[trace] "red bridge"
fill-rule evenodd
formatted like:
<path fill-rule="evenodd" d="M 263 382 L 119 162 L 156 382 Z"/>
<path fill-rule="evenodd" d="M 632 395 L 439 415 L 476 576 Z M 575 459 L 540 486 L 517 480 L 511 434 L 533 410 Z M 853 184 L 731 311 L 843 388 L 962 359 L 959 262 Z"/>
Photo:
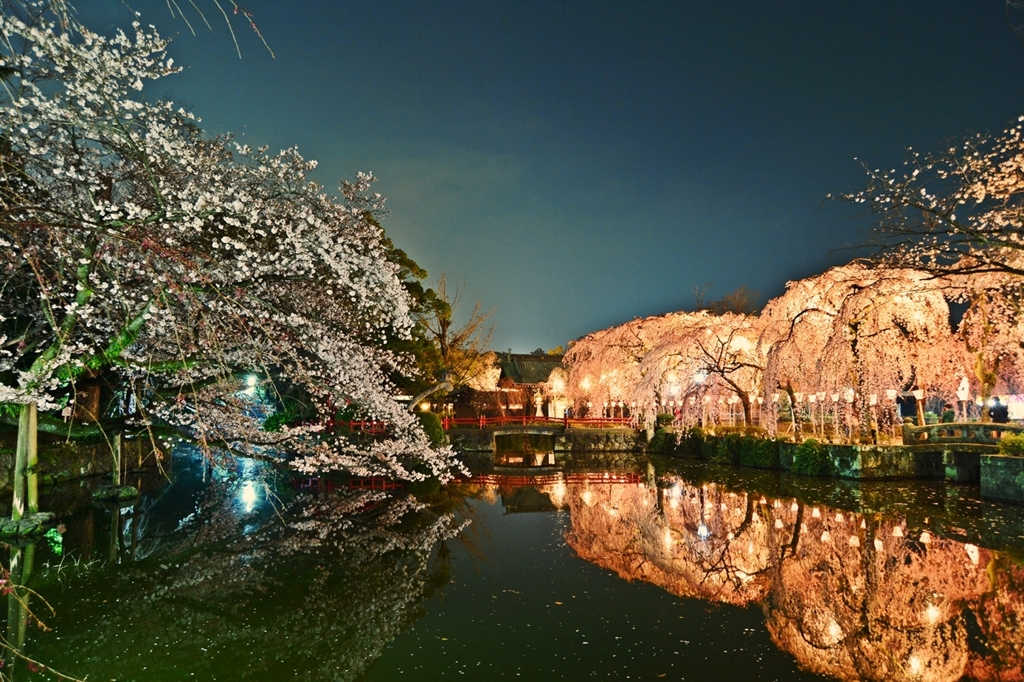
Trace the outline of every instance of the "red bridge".
<path fill-rule="evenodd" d="M 446 417 L 442 418 L 442 424 L 445 430 L 456 428 L 479 428 L 513 426 L 531 426 L 573 428 L 638 428 L 637 424 L 634 419 L 626 417 L 592 418 L 572 418 L 564 417 L 560 419 L 541 416 L 506 416 L 492 417 L 476 417 L 464 418 Z"/>

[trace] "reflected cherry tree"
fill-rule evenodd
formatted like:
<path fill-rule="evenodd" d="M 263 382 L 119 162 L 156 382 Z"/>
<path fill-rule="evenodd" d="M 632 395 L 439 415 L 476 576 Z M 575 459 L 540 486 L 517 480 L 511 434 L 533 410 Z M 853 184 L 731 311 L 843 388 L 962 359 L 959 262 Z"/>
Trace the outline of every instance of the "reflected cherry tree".
<path fill-rule="evenodd" d="M 74 586 L 55 600 L 59 648 L 51 637 L 39 643 L 45 658 L 61 669 L 89 679 L 154 679 L 186 669 L 207 680 L 230 671 L 232 679 L 356 680 L 394 638 L 423 613 L 422 601 L 449 580 L 444 543 L 458 536 L 466 524 L 449 511 L 437 511 L 411 498 L 370 491 L 277 491 L 263 480 L 214 480 L 196 497 L 194 507 L 169 528 L 139 516 L 133 561 L 124 555 L 95 574 L 76 600 Z M 111 534 L 128 536 L 132 529 L 115 525 Z"/>
<path fill-rule="evenodd" d="M 609 569 L 628 580 L 645 580 L 681 596 L 734 605 L 761 605 L 772 640 L 807 670 L 845 680 L 1022 680 L 1024 667 L 1024 567 L 1004 554 L 908 527 L 905 519 L 890 515 L 853 513 L 789 498 L 770 498 L 712 483 L 697 485 L 672 477 L 656 488 L 643 485 L 570 485 L 565 497 L 572 519 L 567 541 L 580 557 Z"/>

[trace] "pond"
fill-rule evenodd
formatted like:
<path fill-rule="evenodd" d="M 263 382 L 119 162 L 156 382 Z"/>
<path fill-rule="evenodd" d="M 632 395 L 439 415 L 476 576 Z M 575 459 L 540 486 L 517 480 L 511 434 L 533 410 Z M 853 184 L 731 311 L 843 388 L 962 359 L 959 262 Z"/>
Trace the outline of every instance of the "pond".
<path fill-rule="evenodd" d="M 1019 680 L 1024 656 L 1024 510 L 981 501 L 972 487 L 923 482 L 856 484 L 672 461 L 637 461 L 634 467 L 603 468 L 599 461 L 575 471 L 492 473 L 414 496 L 346 489 L 323 480 L 293 480 L 248 464 L 204 476 L 194 457 L 179 456 L 170 482 L 157 483 L 131 506 L 86 505 L 61 514 L 62 530 L 31 547 L 11 547 L 12 571 L 29 573 L 28 614 L 10 597 L 8 643 L 23 641 L 24 660 L 8 653 L 3 673 L 19 679 L 52 679 L 44 667 L 89 680 L 299 680 L 582 679 L 759 680 L 844 679 Z"/>

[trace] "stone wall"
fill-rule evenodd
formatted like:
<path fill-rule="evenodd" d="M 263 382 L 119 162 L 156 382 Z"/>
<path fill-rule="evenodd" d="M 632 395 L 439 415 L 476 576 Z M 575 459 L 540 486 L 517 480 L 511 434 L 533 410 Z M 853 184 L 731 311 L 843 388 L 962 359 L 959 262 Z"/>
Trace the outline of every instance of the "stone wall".
<path fill-rule="evenodd" d="M 568 429 L 565 433 L 556 437 L 555 452 L 571 452 L 575 453 L 586 452 L 643 452 L 646 444 L 646 438 L 644 432 L 630 429 Z"/>
<path fill-rule="evenodd" d="M 907 478 L 930 479 L 942 479 L 946 476 L 942 450 L 924 449 L 917 446 L 883 446 L 834 444 L 822 443 L 818 446 L 825 449 L 832 464 L 834 477 L 850 479 L 900 479 Z M 792 469 L 798 444 L 780 441 L 780 467 L 786 470 Z"/>
<path fill-rule="evenodd" d="M 982 455 L 981 460 L 981 493 L 983 497 L 1018 504 L 1024 504 L 1024 457 L 1020 457 L 1004 455 Z"/>
<path fill-rule="evenodd" d="M 558 453 L 600 452 L 643 452 L 646 442 L 644 432 L 630 429 L 588 429 L 546 430 L 527 427 L 517 428 L 506 427 L 499 429 L 453 429 L 448 432 L 449 442 L 458 452 L 469 453 L 493 452 L 495 447 L 495 434 L 555 433 L 554 453 Z"/>
<path fill-rule="evenodd" d="M 651 444 L 659 453 L 702 459 L 716 462 L 857 480 L 886 479 L 945 479 L 957 482 L 978 482 L 980 478 L 980 455 L 994 453 L 996 446 L 990 444 L 941 442 L 905 445 L 868 445 L 834 444 L 809 440 L 802 443 L 765 439 L 737 434 L 715 435 L 683 435 L 679 442 L 673 443 L 670 432 L 668 439 L 658 436 Z M 802 464 L 796 461 L 801 450 L 805 459 Z"/>

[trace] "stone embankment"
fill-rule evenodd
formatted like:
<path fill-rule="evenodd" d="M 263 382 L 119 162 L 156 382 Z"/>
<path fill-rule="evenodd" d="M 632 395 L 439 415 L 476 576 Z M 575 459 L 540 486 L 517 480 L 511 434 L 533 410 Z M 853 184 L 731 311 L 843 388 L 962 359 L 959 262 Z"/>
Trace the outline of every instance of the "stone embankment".
<path fill-rule="evenodd" d="M 653 453 L 728 464 L 853 480 L 934 479 L 967 484 L 980 484 L 983 497 L 1024 505 L 1024 457 L 1000 454 L 999 442 L 1004 435 L 1024 432 L 1019 425 L 965 424 L 947 424 L 904 428 L 902 444 L 844 444 L 821 442 L 809 437 L 801 443 L 771 439 L 762 434 L 744 434 L 740 432 L 713 434 L 693 430 L 678 434 L 669 429 L 661 430 L 650 443 L 649 451 Z"/>
<path fill-rule="evenodd" d="M 616 428 L 604 429 L 589 429 L 552 427 L 507 426 L 479 429 L 453 429 L 448 432 L 450 444 L 459 452 L 494 452 L 500 445 L 503 437 L 529 434 L 548 435 L 553 437 L 553 451 L 556 457 L 570 453 L 616 452 L 635 453 L 643 452 L 646 445 L 645 432 L 629 429 Z"/>

